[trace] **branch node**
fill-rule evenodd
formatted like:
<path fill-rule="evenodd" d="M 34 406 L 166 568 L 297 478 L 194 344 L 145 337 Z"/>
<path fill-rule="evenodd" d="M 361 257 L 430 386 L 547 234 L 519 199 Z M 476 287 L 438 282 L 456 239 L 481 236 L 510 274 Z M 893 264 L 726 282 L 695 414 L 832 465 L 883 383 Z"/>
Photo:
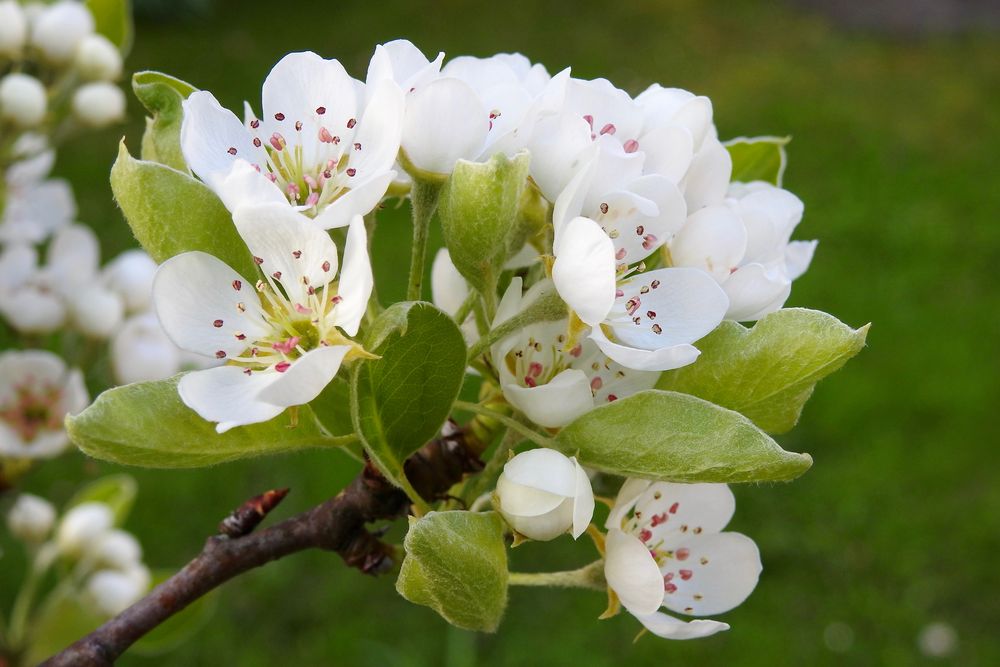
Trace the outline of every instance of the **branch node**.
<path fill-rule="evenodd" d="M 284 488 L 265 492 L 246 501 L 221 522 L 218 527 L 219 533 L 233 539 L 245 536 L 253 531 L 263 520 L 289 493 L 290 489 Z"/>

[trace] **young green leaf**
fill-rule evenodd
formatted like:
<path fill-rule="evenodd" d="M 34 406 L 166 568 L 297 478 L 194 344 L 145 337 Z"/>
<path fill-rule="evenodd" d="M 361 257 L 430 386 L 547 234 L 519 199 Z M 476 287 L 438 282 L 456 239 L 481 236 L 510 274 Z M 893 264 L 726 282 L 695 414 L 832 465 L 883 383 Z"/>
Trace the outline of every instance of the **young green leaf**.
<path fill-rule="evenodd" d="M 133 39 L 133 24 L 130 0 L 86 0 L 85 4 L 94 17 L 96 32 L 102 35 L 118 47 L 124 56 L 130 51 Z"/>
<path fill-rule="evenodd" d="M 101 502 L 111 507 L 115 518 L 115 525 L 119 526 L 123 525 L 131 509 L 137 494 L 137 484 L 134 478 L 126 474 L 118 474 L 104 477 L 91 482 L 76 492 L 65 507 L 68 509 L 86 502 Z"/>
<path fill-rule="evenodd" d="M 152 115 L 152 118 L 147 118 L 146 129 L 142 139 L 141 158 L 147 161 L 157 162 L 186 173 L 190 171 L 187 166 L 180 145 L 180 130 L 183 117 L 182 102 L 197 89 L 185 82 L 165 74 L 153 71 L 144 71 L 133 74 L 132 85 L 135 95 Z"/>
<path fill-rule="evenodd" d="M 223 434 L 216 433 L 215 424 L 202 419 L 181 401 L 177 388 L 180 375 L 166 380 L 131 384 L 106 391 L 81 413 L 66 419 L 67 430 L 73 442 L 85 453 L 92 457 L 126 465 L 161 468 L 186 468 L 207 466 L 238 459 L 315 447 L 332 446 L 337 443 L 324 435 L 308 405 L 298 407 L 298 425 L 290 429 L 288 416 L 282 415 L 268 422 L 235 428 Z"/>
<path fill-rule="evenodd" d="M 500 152 L 484 164 L 459 160 L 441 192 L 438 211 L 446 244 L 455 267 L 480 293 L 496 289 L 495 283 L 508 254 L 511 236 L 518 221 L 518 212 L 527 180 L 530 157 L 525 151 L 511 159 Z"/>
<path fill-rule="evenodd" d="M 793 479 L 804 473 L 813 463 L 809 454 L 788 453 L 743 415 L 689 395 L 655 390 L 648 390 L 604 405 L 581 416 L 564 428 L 554 440 L 554 447 L 568 455 L 575 455 L 582 465 L 612 474 L 675 482 L 726 482 L 781 481 Z"/>
<path fill-rule="evenodd" d="M 724 143 L 732 159 L 732 173 L 731 180 L 741 182 L 766 181 L 780 187 L 788 158 L 784 147 L 790 142 L 791 137 L 739 137 Z"/>
<path fill-rule="evenodd" d="M 840 368 L 864 347 L 869 325 L 854 330 L 829 314 L 807 309 L 782 309 L 759 320 L 751 330 L 733 322 L 726 322 L 695 345 L 703 352 L 693 365 L 662 373 L 657 388 L 691 394 L 744 414 L 766 432 L 780 434 L 794 427 L 817 382 Z"/>
<path fill-rule="evenodd" d="M 186 251 L 200 250 L 216 256 L 249 280 L 255 280 L 258 274 L 246 245 L 237 233 L 230 214 L 215 194 L 200 182 L 181 172 L 161 164 L 133 159 L 123 142 L 111 171 L 111 185 L 115 198 L 139 243 L 158 263 Z"/>
<path fill-rule="evenodd" d="M 432 608 L 451 624 L 469 630 L 493 632 L 497 629 L 507 603 L 508 574 L 506 550 L 503 535 L 504 523 L 496 513 L 475 513 L 463 511 L 431 512 L 419 519 L 411 518 L 409 530 L 404 541 L 406 553 L 396 585 L 397 591 L 409 601 Z"/>
<path fill-rule="evenodd" d="M 399 486 L 407 488 L 402 466 L 405 459 L 436 435 L 448 416 L 464 379 L 466 350 L 461 331 L 447 314 L 426 302 L 401 302 L 387 309 L 370 327 L 365 338 L 365 348 L 381 358 L 356 363 L 352 369 L 351 404 L 354 426 L 371 458 L 386 477 Z"/>

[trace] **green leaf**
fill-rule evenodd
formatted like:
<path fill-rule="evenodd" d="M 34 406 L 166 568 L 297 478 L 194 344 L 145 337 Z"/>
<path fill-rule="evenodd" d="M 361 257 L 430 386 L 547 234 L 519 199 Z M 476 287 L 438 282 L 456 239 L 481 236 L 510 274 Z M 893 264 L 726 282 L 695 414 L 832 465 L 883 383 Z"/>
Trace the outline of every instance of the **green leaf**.
<path fill-rule="evenodd" d="M 115 516 L 115 525 L 119 526 L 123 525 L 131 509 L 137 494 L 137 484 L 134 478 L 126 474 L 118 474 L 103 477 L 88 484 L 76 492 L 67 504 L 67 509 L 88 502 L 99 502 L 110 506 Z"/>
<path fill-rule="evenodd" d="M 233 460 L 315 447 L 332 446 L 338 444 L 323 434 L 310 408 L 306 406 L 298 407 L 298 425 L 291 429 L 288 416 L 280 416 L 268 422 L 234 428 L 222 434 L 215 433 L 215 424 L 203 419 L 182 403 L 176 387 L 182 374 L 166 380 L 131 384 L 106 391 L 81 413 L 66 419 L 67 430 L 73 442 L 85 453 L 92 457 L 126 465 L 161 468 L 188 468 L 212 465 Z"/>
<path fill-rule="evenodd" d="M 732 159 L 732 171 L 731 180 L 741 182 L 766 181 L 780 187 L 786 166 L 787 158 L 785 147 L 790 141 L 791 137 L 775 137 L 768 136 L 755 138 L 739 137 L 724 143 Z"/>
<path fill-rule="evenodd" d="M 214 614 L 218 605 L 218 588 L 201 597 L 142 637 L 129 651 L 146 656 L 159 656 L 171 651 L 190 639 L 205 626 Z M 153 572 L 152 586 L 156 587 L 175 573 L 170 570 L 159 570 Z"/>
<path fill-rule="evenodd" d="M 218 257 L 250 281 L 255 280 L 258 274 L 246 245 L 237 233 L 230 214 L 216 195 L 202 183 L 181 172 L 161 164 L 133 159 L 122 141 L 117 159 L 111 171 L 111 185 L 115 198 L 139 243 L 158 263 L 182 252 L 200 250 Z"/>
<path fill-rule="evenodd" d="M 469 283 L 481 292 L 495 291 L 497 278 L 508 255 L 512 241 L 511 236 L 518 222 L 518 213 L 527 180 L 530 157 L 525 151 L 511 159 L 501 153 L 484 163 L 459 160 L 441 192 L 438 209 L 445 241 L 453 264 Z"/>
<path fill-rule="evenodd" d="M 409 601 L 432 608 L 450 623 L 464 629 L 487 632 L 496 631 L 506 606 L 508 582 L 507 556 L 503 535 L 503 522 L 495 512 L 475 513 L 463 511 L 430 512 L 421 519 L 411 518 L 409 530 L 404 541 L 406 553 L 396 585 L 397 591 Z"/>
<path fill-rule="evenodd" d="M 648 390 L 604 405 L 579 417 L 558 433 L 553 446 L 568 455 L 576 455 L 582 465 L 612 474 L 675 482 L 741 482 L 790 480 L 803 474 L 813 463 L 809 454 L 788 453 L 743 415 L 690 395 L 656 390 Z"/>
<path fill-rule="evenodd" d="M 726 322 L 695 345 L 703 352 L 697 362 L 689 366 L 662 374 L 656 387 L 694 395 L 744 414 L 769 433 L 784 433 L 794 427 L 817 382 L 840 368 L 864 347 L 869 325 L 854 330 L 829 314 L 807 309 L 783 309 L 765 316 L 750 329 L 733 322 Z"/>
<path fill-rule="evenodd" d="M 411 492 L 403 472 L 403 462 L 428 441 L 435 437 L 448 416 L 463 382 L 466 363 L 466 348 L 461 332 L 450 316 L 426 302 L 402 302 L 394 305 L 382 313 L 369 328 L 364 341 L 365 350 L 380 355 L 379 359 L 354 363 L 352 370 L 351 403 L 353 424 L 372 460 L 384 475 L 395 484 Z"/>
<path fill-rule="evenodd" d="M 131 49 L 133 38 L 133 26 L 130 0 L 86 0 L 85 4 L 94 17 L 95 21 L 96 32 L 102 35 L 118 47 L 123 54 L 127 54 Z"/>
<path fill-rule="evenodd" d="M 180 147 L 180 132 L 183 115 L 182 102 L 197 89 L 185 82 L 165 74 L 153 71 L 144 71 L 133 74 L 132 85 L 134 93 L 152 115 L 152 118 L 147 118 L 146 129 L 142 139 L 141 156 L 143 160 L 157 162 L 186 173 L 190 173 Z"/>

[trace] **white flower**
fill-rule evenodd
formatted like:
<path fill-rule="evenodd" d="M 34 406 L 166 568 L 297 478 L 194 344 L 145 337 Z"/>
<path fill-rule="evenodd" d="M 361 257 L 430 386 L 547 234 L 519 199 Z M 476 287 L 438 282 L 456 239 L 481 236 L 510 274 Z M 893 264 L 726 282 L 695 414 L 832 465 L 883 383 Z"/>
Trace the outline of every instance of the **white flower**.
<path fill-rule="evenodd" d="M 699 268 L 711 275 L 723 288 L 730 302 L 725 318 L 740 321 L 755 320 L 780 308 L 789 296 L 792 281 L 807 269 L 817 242 L 790 242 L 790 236 L 802 218 L 803 204 L 794 194 L 765 182 L 755 182 L 750 184 L 734 183 L 724 204 L 705 207 L 693 214 L 671 242 L 670 255 L 676 265 Z"/>
<path fill-rule="evenodd" d="M 112 510 L 107 504 L 98 502 L 87 502 L 75 506 L 65 513 L 57 529 L 56 536 L 56 543 L 61 554 L 69 558 L 77 558 L 90 553 L 93 548 L 107 532 L 111 530 L 114 523 L 114 516 Z"/>
<path fill-rule="evenodd" d="M 72 110 L 76 119 L 86 126 L 99 129 L 120 121 L 125 118 L 126 101 L 123 91 L 112 83 L 100 81 L 82 85 L 74 92 L 71 103 Z"/>
<path fill-rule="evenodd" d="M 377 206 L 395 175 L 392 168 L 398 152 L 403 110 L 403 95 L 394 83 L 381 81 L 366 91 L 364 85 L 350 77 L 337 60 L 324 60 L 312 52 L 288 54 L 273 67 L 262 87 L 262 117 L 257 117 L 247 108 L 246 126 L 231 112 L 222 108 L 210 92 L 195 92 L 185 101 L 181 137 L 182 150 L 191 170 L 216 192 L 231 211 L 243 204 L 281 202 L 314 218 L 325 229 L 348 225 L 354 215 L 365 215 Z"/>
<path fill-rule="evenodd" d="M 112 529 L 100 535 L 94 542 L 88 554 L 98 564 L 118 570 L 125 571 L 132 567 L 141 563 L 142 555 L 142 548 L 138 541 L 132 534 L 120 529 Z"/>
<path fill-rule="evenodd" d="M 153 288 L 154 306 L 163 328 L 178 347 L 229 362 L 225 366 L 189 373 L 179 383 L 180 398 L 205 419 L 216 422 L 219 433 L 240 425 L 270 420 L 288 407 L 311 402 L 336 374 L 346 354 L 360 347 L 346 336 L 356 336 L 373 286 L 364 222 L 359 214 L 350 224 L 339 279 L 337 249 L 327 232 L 282 203 L 239 208 L 234 215 L 235 225 L 265 277 L 254 286 L 217 258 L 201 252 L 188 252 L 169 259 L 158 269 Z"/>
<path fill-rule="evenodd" d="M 107 616 L 115 616 L 139 600 L 148 590 L 149 571 L 124 572 L 113 570 L 99 570 L 89 577 L 85 588 L 86 599 L 98 613 Z"/>
<path fill-rule="evenodd" d="M 54 152 L 47 148 L 44 138 L 38 135 L 27 134 L 21 136 L 15 144 L 13 151 L 18 161 L 9 167 L 3 178 L 6 183 L 5 206 L 0 217 L 0 243 L 19 242 L 40 243 L 47 239 L 51 233 L 70 222 L 77 215 L 72 190 L 66 181 L 59 179 L 46 179 L 55 161 Z"/>
<path fill-rule="evenodd" d="M 595 502 L 588 476 L 576 460 L 550 449 L 541 448 L 520 453 L 507 462 L 497 482 L 496 493 L 496 508 L 509 524 L 519 533 L 534 540 L 548 541 L 568 532 L 576 539 L 587 529 L 593 514 Z"/>
<path fill-rule="evenodd" d="M 571 343 L 568 334 L 568 321 L 562 321 L 533 324 L 492 346 L 492 358 L 497 368 L 505 399 L 535 423 L 547 428 L 560 428 L 597 406 L 625 397 L 654 386 L 660 374 L 628 369 L 610 359 L 589 339 Z M 502 298 L 493 324 L 494 328 L 518 313 L 523 304 L 530 303 L 540 291 L 551 288 L 551 283 L 537 282 L 522 299 L 522 280 L 516 276 Z"/>
<path fill-rule="evenodd" d="M 154 313 L 141 313 L 128 319 L 111 340 L 110 351 L 112 368 L 116 381 L 121 384 L 164 379 L 177 373 L 181 365 L 181 352 L 165 333 Z"/>
<path fill-rule="evenodd" d="M 101 281 L 122 297 L 127 311 L 133 313 L 146 310 L 150 306 L 153 279 L 157 269 L 157 265 L 148 254 L 141 250 L 135 249 L 123 252 L 105 266 L 101 272 Z"/>
<path fill-rule="evenodd" d="M 26 128 L 38 125 L 44 118 L 47 108 L 47 96 L 44 86 L 36 77 L 17 72 L 5 75 L 0 82 L 0 118 L 10 121 L 17 126 Z"/>
<path fill-rule="evenodd" d="M 64 416 L 81 411 L 88 403 L 88 395 L 80 371 L 67 369 L 62 359 L 51 353 L 38 350 L 0 352 L 0 456 L 25 459 L 50 458 L 62 452 L 69 442 L 63 426 Z"/>
<path fill-rule="evenodd" d="M 112 81 L 121 76 L 123 64 L 121 53 L 115 45 L 102 35 L 98 34 L 93 34 L 84 38 L 77 48 L 75 59 L 76 66 L 85 79 L 99 81 Z"/>
<path fill-rule="evenodd" d="M 55 522 L 56 513 L 52 504 L 45 499 L 31 494 L 21 493 L 8 513 L 7 518 L 8 529 L 14 536 L 26 542 L 33 543 L 40 543 L 47 538 Z"/>
<path fill-rule="evenodd" d="M 87 36 L 94 32 L 95 27 L 93 16 L 83 4 L 74 0 L 63 0 L 43 9 L 32 22 L 30 42 L 41 51 L 48 60 L 56 64 L 64 64 L 72 59 L 80 42 Z"/>
<path fill-rule="evenodd" d="M 678 484 L 629 479 L 622 487 L 607 521 L 605 573 L 609 587 L 616 593 L 622 605 L 650 631 L 663 638 L 684 639 L 703 637 L 728 629 L 728 624 L 710 620 L 696 620 L 685 622 L 658 611 L 661 606 L 673 612 L 690 616 L 709 616 L 728 611 L 743 602 L 755 588 L 762 568 L 758 548 L 751 539 L 739 533 L 721 532 L 735 511 L 735 500 L 725 484 Z"/>
<path fill-rule="evenodd" d="M 0 55 L 15 59 L 19 58 L 27 38 L 28 30 L 28 23 L 23 11 L 18 2 L 11 0 L 2 0 L 0 4 Z"/>
<path fill-rule="evenodd" d="M 729 301 L 717 283 L 700 271 L 682 268 L 666 268 L 647 271 L 643 260 L 658 249 L 683 224 L 685 205 L 678 190 L 665 176 L 642 176 L 623 184 L 622 188 L 594 196 L 595 180 L 608 170 L 593 148 L 589 157 L 582 154 L 579 169 L 556 201 L 553 214 L 555 260 L 551 276 L 560 295 L 583 322 L 591 327 L 590 337 L 606 355 L 623 366 L 639 370 L 664 371 L 692 363 L 700 352 L 691 344 L 711 331 L 722 321 Z M 580 214 L 588 206 L 593 218 Z M 622 171 L 629 163 L 617 161 Z"/>
<path fill-rule="evenodd" d="M 450 259 L 450 254 L 446 248 L 440 248 L 437 253 L 432 264 L 431 281 L 432 302 L 439 308 L 453 317 L 459 311 L 469 294 L 469 286 Z M 479 336 L 474 314 L 470 313 L 461 325 L 461 329 L 467 344 L 471 345 L 478 340 Z"/>
<path fill-rule="evenodd" d="M 100 340 L 107 339 L 120 328 L 124 318 L 124 303 L 120 296 L 115 292 L 101 285 L 94 283 L 83 287 L 77 291 L 69 301 L 69 307 L 73 323 L 76 329 L 88 337 Z"/>
<path fill-rule="evenodd" d="M 675 183 L 681 183 L 689 168 L 693 159 L 714 136 L 712 121 L 713 109 L 709 99 L 678 88 L 666 88 L 654 83 L 634 99 L 643 114 L 643 125 L 638 141 L 645 155 L 644 170 L 648 173 L 657 173 L 668 177 Z"/>

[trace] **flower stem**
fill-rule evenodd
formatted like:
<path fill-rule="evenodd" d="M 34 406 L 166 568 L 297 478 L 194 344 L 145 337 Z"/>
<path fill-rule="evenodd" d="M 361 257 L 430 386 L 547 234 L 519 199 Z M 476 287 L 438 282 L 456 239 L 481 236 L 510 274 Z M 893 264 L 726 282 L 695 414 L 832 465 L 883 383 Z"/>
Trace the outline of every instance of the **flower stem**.
<path fill-rule="evenodd" d="M 576 570 L 541 573 L 530 573 L 510 572 L 508 581 L 510 585 L 523 586 L 575 588 L 581 588 L 597 590 L 605 590 L 607 585 L 604 575 L 604 560 L 599 560 Z"/>
<path fill-rule="evenodd" d="M 414 179 L 410 194 L 413 229 L 413 239 L 411 251 L 411 260 L 407 293 L 407 300 L 413 301 L 421 298 L 424 269 L 426 258 L 426 248 L 430 223 L 435 211 L 440 193 L 443 184 L 436 182 Z"/>
<path fill-rule="evenodd" d="M 550 447 L 552 443 L 552 438 L 543 435 L 537 432 L 513 418 L 509 416 L 476 403 L 468 402 L 459 400 L 454 403 L 455 408 L 486 416 L 496 420 L 542 447 Z"/>

